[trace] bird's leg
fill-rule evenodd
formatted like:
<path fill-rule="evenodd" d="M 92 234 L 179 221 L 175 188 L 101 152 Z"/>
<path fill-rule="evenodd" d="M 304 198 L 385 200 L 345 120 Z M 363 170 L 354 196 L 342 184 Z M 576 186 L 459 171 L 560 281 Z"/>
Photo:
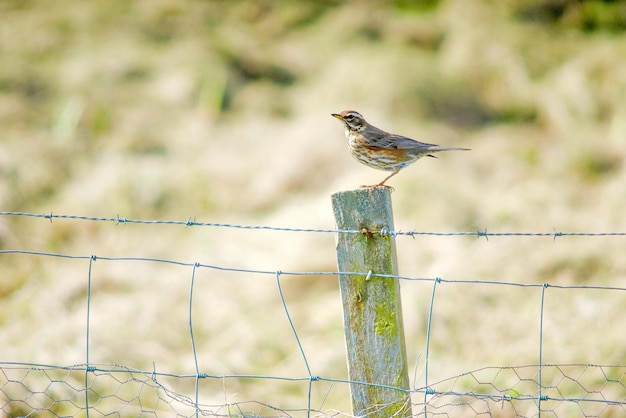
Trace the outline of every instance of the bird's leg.
<path fill-rule="evenodd" d="M 398 171 L 394 171 L 388 176 L 379 183 L 374 185 L 368 186 L 362 186 L 360 187 L 367 188 L 373 188 L 382 187 L 390 189 L 392 191 L 394 191 L 394 188 L 385 184 L 384 183 L 399 172 L 401 170 L 396 170 Z"/>

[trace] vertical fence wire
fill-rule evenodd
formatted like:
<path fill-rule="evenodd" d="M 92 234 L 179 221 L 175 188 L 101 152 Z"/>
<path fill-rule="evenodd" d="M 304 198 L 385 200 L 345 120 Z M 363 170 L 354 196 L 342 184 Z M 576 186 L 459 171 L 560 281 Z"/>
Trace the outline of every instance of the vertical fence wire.
<path fill-rule="evenodd" d="M 304 362 L 309 378 L 307 401 L 307 417 L 310 417 L 311 409 L 311 405 L 312 385 L 313 381 L 317 379 L 312 375 L 310 367 L 306 356 L 290 314 L 283 294 L 280 279 L 282 272 L 277 269 L 275 278 L 280 299 L 282 305 L 284 310 L 292 332 L 294 336 L 298 346 Z"/>
<path fill-rule="evenodd" d="M 431 327 L 435 295 L 437 284 L 441 282 L 441 279 L 438 277 L 433 280 L 433 285 L 430 304 L 429 311 L 426 336 L 425 361 L 425 380 L 424 387 L 425 385 L 424 398 L 424 417 L 427 417 L 427 413 L 428 397 L 432 392 L 429 388 L 428 384 L 429 372 L 430 348 Z"/>
<path fill-rule="evenodd" d="M 97 259 L 95 255 L 92 255 L 89 259 L 89 261 L 87 291 L 86 322 L 86 352 L 85 359 L 86 363 L 84 384 L 85 388 L 85 405 L 86 417 L 89 418 L 89 413 L 90 409 L 89 404 L 89 381 L 90 359 L 90 334 L 91 298 L 92 270 L 93 264 Z"/>
<path fill-rule="evenodd" d="M 193 327 L 193 300 L 195 279 L 197 267 L 200 265 L 197 261 L 193 265 L 190 283 L 189 300 L 189 313 L 188 311 L 189 328 L 191 343 L 192 351 L 195 367 L 195 414 L 196 418 L 198 417 L 200 412 L 199 407 L 199 385 L 200 373 L 195 342 Z"/>
<path fill-rule="evenodd" d="M 541 405 L 543 399 L 542 390 L 543 383 L 542 380 L 543 358 L 543 331 L 544 307 L 545 295 L 547 287 L 549 286 L 548 283 L 544 283 L 541 288 L 541 301 L 540 305 L 539 326 L 539 342 L 538 365 L 538 402 L 537 400 L 538 408 L 538 418 L 540 418 L 542 410 Z"/>

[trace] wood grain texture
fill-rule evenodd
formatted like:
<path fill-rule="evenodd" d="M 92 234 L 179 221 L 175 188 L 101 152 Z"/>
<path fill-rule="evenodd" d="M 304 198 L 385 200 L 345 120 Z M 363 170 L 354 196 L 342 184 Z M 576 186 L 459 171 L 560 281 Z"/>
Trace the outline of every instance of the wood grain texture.
<path fill-rule="evenodd" d="M 370 271 L 374 274 L 398 275 L 395 242 L 394 236 L 379 234 L 381 230 L 394 231 L 390 190 L 383 188 L 364 188 L 359 190 L 340 192 L 332 195 L 333 208 L 338 229 L 363 230 L 363 234 L 339 233 L 337 237 L 337 255 L 339 271 L 366 274 L 340 274 L 339 279 L 343 308 L 349 377 L 351 381 L 371 383 L 379 386 L 351 383 L 353 414 L 357 416 L 380 417 L 411 416 L 411 409 L 408 394 L 409 384 L 401 304 L 399 279 L 365 276 Z"/>

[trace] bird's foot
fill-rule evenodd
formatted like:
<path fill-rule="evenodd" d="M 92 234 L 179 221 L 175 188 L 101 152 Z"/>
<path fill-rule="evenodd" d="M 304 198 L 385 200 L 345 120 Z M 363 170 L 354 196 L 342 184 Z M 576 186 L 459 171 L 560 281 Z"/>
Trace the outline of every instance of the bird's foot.
<path fill-rule="evenodd" d="M 374 185 L 362 185 L 359 187 L 364 188 L 371 189 L 380 188 L 378 187 L 384 188 L 390 190 L 390 192 L 393 192 L 395 189 L 391 186 L 381 183 Z"/>

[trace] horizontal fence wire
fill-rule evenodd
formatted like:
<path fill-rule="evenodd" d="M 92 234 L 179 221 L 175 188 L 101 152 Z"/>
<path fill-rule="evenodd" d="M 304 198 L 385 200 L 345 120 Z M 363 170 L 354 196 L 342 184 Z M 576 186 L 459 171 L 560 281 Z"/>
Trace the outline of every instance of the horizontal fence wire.
<path fill-rule="evenodd" d="M 543 283 L 528 283 L 505 281 L 475 280 L 461 279 L 448 279 L 437 277 L 415 277 L 367 272 L 347 271 L 294 271 L 272 270 L 263 270 L 216 265 L 197 262 L 188 262 L 170 259 L 146 257 L 121 257 L 109 256 L 68 254 L 26 250 L 10 249 L 0 250 L 0 254 L 18 254 L 72 259 L 118 261 L 142 261 L 169 264 L 190 267 L 199 267 L 216 270 L 234 272 L 267 275 L 310 276 L 335 276 L 344 275 L 398 279 L 406 281 L 421 281 L 458 284 L 476 284 L 506 286 L 537 288 L 550 287 L 564 289 L 588 289 L 607 290 L 626 291 L 626 287 L 599 285 L 566 285 Z"/>
<path fill-rule="evenodd" d="M 88 261 L 89 266 L 84 276 L 87 283 L 86 306 L 86 343 L 84 357 L 72 365 L 47 364 L 12 361 L 0 357 L 0 416 L 14 417 L 37 416 L 45 412 L 47 416 L 165 416 L 188 417 L 210 416 L 219 417 L 348 417 L 353 415 L 325 405 L 326 397 L 313 399 L 313 390 L 329 390 L 335 386 L 372 385 L 368 383 L 317 375 L 310 365 L 310 356 L 303 347 L 300 333 L 292 320 L 289 308 L 282 291 L 281 280 L 284 276 L 326 276 L 355 275 L 397 279 L 409 282 L 425 282 L 433 285 L 429 309 L 425 351 L 425 385 L 409 389 L 391 388 L 403 392 L 412 406 L 413 415 L 423 417 L 463 417 L 467 416 L 518 417 L 567 417 L 571 416 L 604 417 L 626 416 L 626 365 L 574 363 L 566 364 L 542 364 L 544 296 L 546 292 L 564 289 L 583 291 L 591 290 L 625 292 L 626 287 L 615 286 L 571 285 L 384 275 L 367 272 L 333 271 L 296 271 L 262 270 L 161 258 L 139 257 L 116 257 L 92 254 L 72 254 L 20 249 L 0 249 L 0 258 L 14 255 Z M 99 260 L 114 262 L 140 262 L 178 266 L 190 270 L 189 304 L 183 308 L 188 312 L 188 330 L 195 367 L 193 371 L 181 374 L 160 370 L 141 370 L 128 365 L 91 363 L 90 358 L 94 343 L 90 338 L 92 306 L 92 265 Z M 297 352 L 308 374 L 300 376 L 284 376 L 268 374 L 219 374 L 204 370 L 199 366 L 194 329 L 193 307 L 198 298 L 194 294 L 197 272 L 202 269 L 272 276 Z M 484 367 L 435 382 L 429 382 L 429 351 L 438 287 L 444 284 L 457 286 L 476 285 L 516 288 L 537 288 L 541 296 L 541 306 L 537 313 L 539 341 L 536 364 Z M 244 381 L 304 385 L 302 402 L 297 406 L 284 406 L 279 393 L 270 401 L 253 400 L 216 402 L 205 398 L 207 388 L 227 381 Z M 65 215 L 0 212 L 1 216 L 16 216 L 81 221 L 215 227 L 296 232 L 351 233 L 365 233 L 360 231 L 252 226 L 186 221 L 150 221 Z M 585 236 L 589 237 L 626 235 L 620 232 L 598 233 L 486 233 L 446 233 L 371 231 L 389 235 L 492 236 L 524 237 L 529 236 Z M 372 405 L 372 415 L 382 405 Z"/>

